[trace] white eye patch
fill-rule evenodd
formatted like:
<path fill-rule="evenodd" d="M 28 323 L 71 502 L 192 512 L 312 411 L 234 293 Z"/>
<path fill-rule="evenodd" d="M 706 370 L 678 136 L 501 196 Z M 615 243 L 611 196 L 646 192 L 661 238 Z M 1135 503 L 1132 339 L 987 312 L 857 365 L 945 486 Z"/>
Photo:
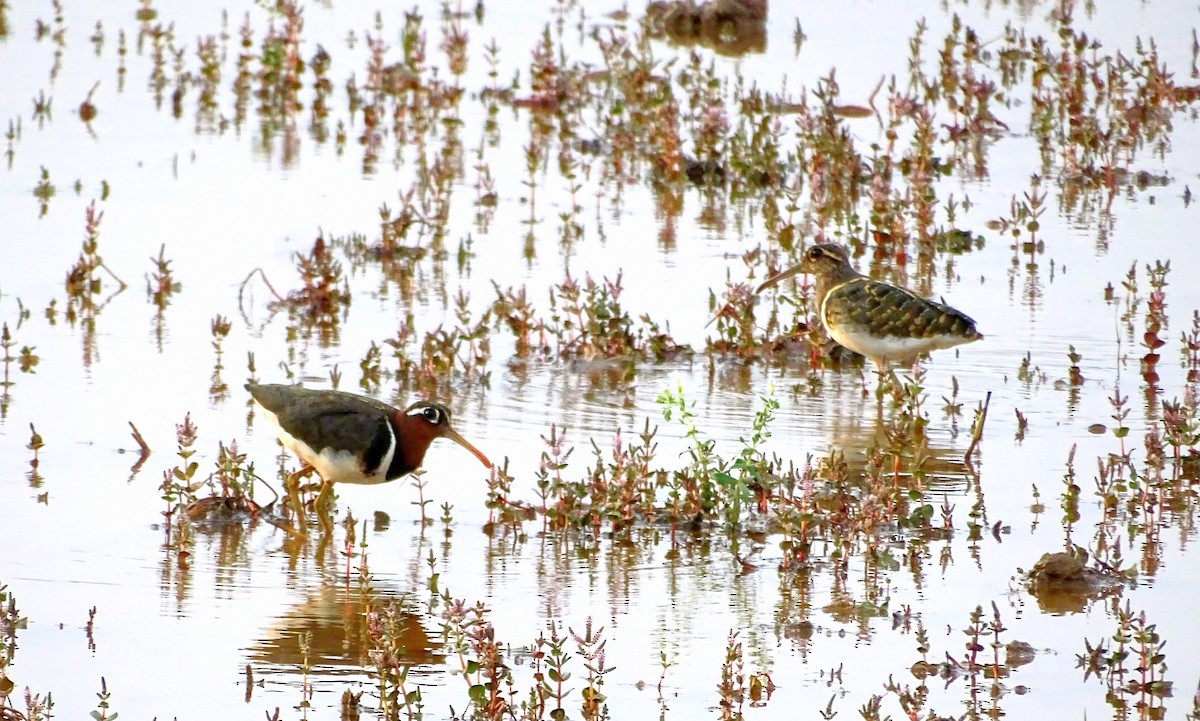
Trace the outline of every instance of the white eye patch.
<path fill-rule="evenodd" d="M 436 407 L 428 406 L 421 406 L 408 410 L 406 415 L 411 416 L 420 416 L 432 424 L 440 424 L 442 421 L 442 413 Z"/>

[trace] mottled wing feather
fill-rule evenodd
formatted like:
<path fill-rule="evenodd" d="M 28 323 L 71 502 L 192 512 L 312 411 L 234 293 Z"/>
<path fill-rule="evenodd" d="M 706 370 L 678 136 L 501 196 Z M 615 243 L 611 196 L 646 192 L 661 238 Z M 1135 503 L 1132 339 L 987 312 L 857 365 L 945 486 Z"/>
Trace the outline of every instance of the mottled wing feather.
<path fill-rule="evenodd" d="M 865 329 L 876 337 L 929 338 L 940 336 L 950 336 L 973 340 L 981 337 L 972 319 L 958 310 L 946 305 L 925 299 L 905 289 L 865 278 L 858 278 L 832 289 L 825 305 L 825 323 L 842 327 Z"/>

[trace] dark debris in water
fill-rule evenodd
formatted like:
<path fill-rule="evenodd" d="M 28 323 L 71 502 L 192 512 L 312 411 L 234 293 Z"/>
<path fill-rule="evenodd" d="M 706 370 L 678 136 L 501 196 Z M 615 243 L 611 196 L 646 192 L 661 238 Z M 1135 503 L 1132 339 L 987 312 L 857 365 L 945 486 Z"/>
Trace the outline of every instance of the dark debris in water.
<path fill-rule="evenodd" d="M 252 499 L 242 496 L 225 496 L 213 495 L 190 502 L 183 510 L 183 516 L 198 527 L 217 527 L 228 524 L 245 524 L 262 519 L 275 525 L 277 520 L 273 502 L 262 507 Z"/>
<path fill-rule="evenodd" d="M 1044 554 L 1025 576 L 1029 591 L 1038 599 L 1039 605 L 1044 611 L 1051 613 L 1071 613 L 1082 612 L 1090 602 L 1120 594 L 1130 581 L 1126 576 L 1110 570 L 1098 570 L 1087 566 L 1088 554 L 1077 548 L 1075 553 L 1057 552 Z"/>

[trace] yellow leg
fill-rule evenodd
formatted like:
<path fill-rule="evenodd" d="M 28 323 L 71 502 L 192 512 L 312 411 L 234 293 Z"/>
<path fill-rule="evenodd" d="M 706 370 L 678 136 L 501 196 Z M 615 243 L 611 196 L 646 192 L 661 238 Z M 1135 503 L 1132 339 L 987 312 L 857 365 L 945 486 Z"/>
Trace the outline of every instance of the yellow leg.
<path fill-rule="evenodd" d="M 306 525 L 304 521 L 304 510 L 300 495 L 300 480 L 314 473 L 314 468 L 307 464 L 287 477 L 284 484 L 295 515 L 295 528 L 303 536 L 306 532 Z"/>
<path fill-rule="evenodd" d="M 328 536 L 332 534 L 333 526 L 328 507 L 331 502 L 333 494 L 333 484 L 327 481 L 323 481 L 314 506 L 316 512 L 323 531 L 323 536 Z"/>

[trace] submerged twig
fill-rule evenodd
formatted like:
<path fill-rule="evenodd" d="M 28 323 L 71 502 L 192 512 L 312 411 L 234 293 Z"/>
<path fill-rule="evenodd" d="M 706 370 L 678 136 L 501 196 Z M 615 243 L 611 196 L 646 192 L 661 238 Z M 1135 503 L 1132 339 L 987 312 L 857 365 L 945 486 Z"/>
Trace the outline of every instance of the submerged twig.
<path fill-rule="evenodd" d="M 278 303 L 285 303 L 285 298 L 278 293 L 269 281 L 264 271 L 260 268 L 254 268 L 239 285 L 238 298 L 238 307 L 243 320 L 248 327 L 253 327 L 243 299 L 245 292 L 247 286 L 256 273 L 262 277 L 263 281 Z M 275 315 L 273 310 L 271 316 Z M 267 324 L 264 322 L 263 327 Z"/>
<path fill-rule="evenodd" d="M 132 436 L 139 448 L 139 458 L 131 468 L 131 478 L 138 472 L 148 459 L 151 454 L 150 448 L 132 421 L 128 421 L 132 432 Z"/>
<path fill-rule="evenodd" d="M 883 121 L 880 113 L 878 109 L 875 105 L 875 100 L 885 81 L 886 76 L 881 76 L 879 81 L 868 97 L 867 104 L 875 113 L 876 118 L 879 122 L 881 127 L 883 126 Z"/>
<path fill-rule="evenodd" d="M 285 298 L 276 291 L 270 282 L 262 268 L 254 268 L 242 282 L 239 287 L 239 307 L 241 304 L 241 300 L 245 289 L 252 277 L 257 273 L 262 277 L 263 281 L 267 287 L 274 296 L 277 301 L 281 302 L 285 302 Z"/>
<path fill-rule="evenodd" d="M 119 285 L 119 289 L 110 296 L 110 298 L 105 301 L 105 305 L 113 297 L 119 294 L 127 288 L 127 284 L 108 267 L 106 263 L 100 261 L 97 266 L 107 272 Z"/>
<path fill-rule="evenodd" d="M 132 431 L 132 435 L 140 450 L 140 462 L 144 462 L 152 452 L 141 434 L 132 421 L 128 421 Z"/>

